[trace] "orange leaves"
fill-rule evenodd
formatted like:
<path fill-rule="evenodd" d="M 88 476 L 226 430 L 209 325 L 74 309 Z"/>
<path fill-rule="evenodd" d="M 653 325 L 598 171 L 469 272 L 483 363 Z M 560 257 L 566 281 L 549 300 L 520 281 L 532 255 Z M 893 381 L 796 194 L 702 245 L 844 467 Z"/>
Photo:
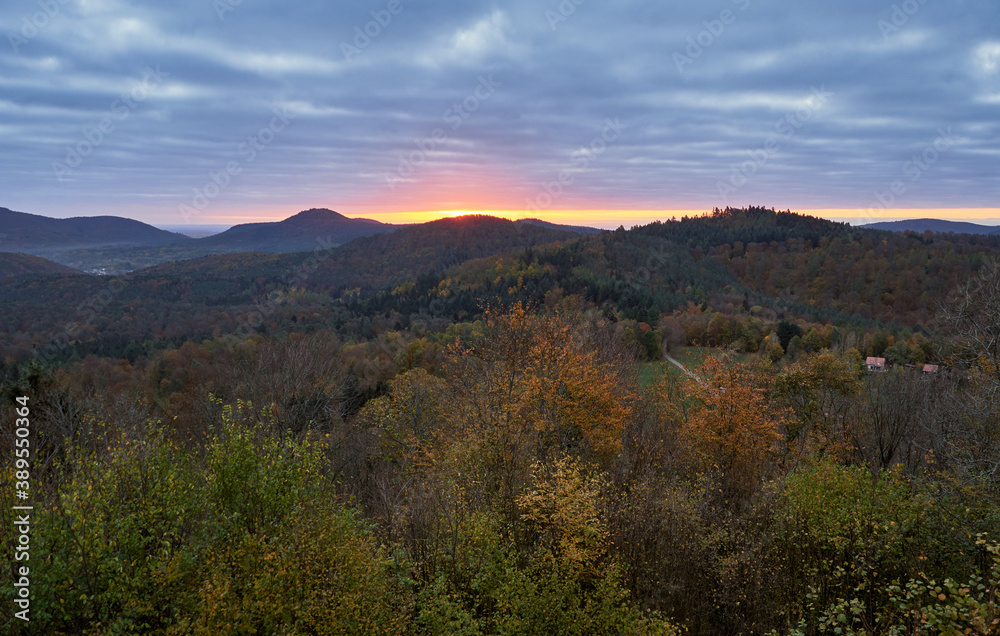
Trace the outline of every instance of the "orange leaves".
<path fill-rule="evenodd" d="M 722 361 L 709 357 L 696 372 L 700 382 L 686 377 L 686 394 L 694 407 L 680 428 L 680 436 L 689 460 L 697 469 L 705 473 L 717 475 L 728 494 L 748 496 L 754 492 L 771 471 L 777 459 L 781 436 L 779 432 L 785 420 L 785 413 L 768 401 L 767 393 L 771 380 L 770 375 L 758 364 L 743 363 L 726 366 Z"/>
<path fill-rule="evenodd" d="M 578 436 L 587 442 L 590 448 L 599 453 L 611 453 L 619 449 L 622 426 L 631 413 L 630 399 L 634 397 L 633 392 L 623 384 L 613 364 L 600 359 L 598 351 L 575 339 L 570 324 L 552 319 L 536 332 L 536 340 L 533 345 L 528 382 L 536 431 L 556 444 L 570 443 Z"/>
<path fill-rule="evenodd" d="M 623 423 L 630 415 L 634 389 L 624 381 L 622 370 L 593 340 L 586 325 L 577 324 L 560 315 L 540 316 L 531 314 L 519 303 L 506 312 L 487 311 L 484 333 L 468 346 L 452 346 L 452 377 L 456 395 L 466 418 L 475 425 L 499 436 L 504 442 L 519 443 L 532 438 L 541 454 L 552 448 L 577 446 L 582 443 L 590 450 L 599 453 L 612 453 L 619 447 Z"/>

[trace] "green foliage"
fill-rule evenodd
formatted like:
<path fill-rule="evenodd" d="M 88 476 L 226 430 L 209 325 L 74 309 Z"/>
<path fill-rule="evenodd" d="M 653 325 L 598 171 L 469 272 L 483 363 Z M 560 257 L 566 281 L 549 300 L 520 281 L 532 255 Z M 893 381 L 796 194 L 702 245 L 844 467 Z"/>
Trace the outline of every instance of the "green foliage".
<path fill-rule="evenodd" d="M 535 486 L 519 499 L 533 536 L 526 550 L 519 549 L 513 537 L 487 515 L 472 515 L 460 531 L 460 545 L 449 566 L 421 592 L 418 621 L 423 633 L 446 633 L 522 635 L 543 634 L 677 634 L 676 627 L 654 616 L 646 617 L 629 602 L 620 567 L 607 557 L 607 533 L 598 511 L 602 478 L 589 473 L 575 460 L 560 459 L 547 466 L 535 465 Z M 448 579 L 443 574 L 452 571 Z"/>
<path fill-rule="evenodd" d="M 853 597 L 839 599 L 822 609 L 815 621 L 801 620 L 797 628 L 789 631 L 789 636 L 804 636 L 808 634 L 841 634 L 847 636 L 874 636 L 881 633 L 890 636 L 907 636 L 911 634 L 923 634 L 995 636 L 1000 633 L 1000 545 L 978 536 L 976 543 L 986 554 L 988 562 L 985 573 L 974 572 L 967 581 L 958 582 L 948 577 L 939 583 L 922 573 L 906 580 L 905 584 L 894 582 L 886 587 L 887 603 L 872 606 L 870 591 L 860 584 L 852 590 Z"/>
<path fill-rule="evenodd" d="M 788 350 L 790 342 L 795 338 L 802 336 L 802 328 L 795 324 L 784 320 L 778 323 L 776 332 L 780 343 L 783 349 Z"/>
<path fill-rule="evenodd" d="M 876 634 L 881 633 L 910 634 L 915 627 L 940 629 L 942 633 L 962 633 L 946 626 L 945 618 L 967 625 L 986 616 L 986 624 L 996 617 L 996 547 L 979 540 L 974 545 L 962 528 L 953 526 L 954 504 L 935 500 L 916 489 L 898 470 L 883 472 L 874 477 L 866 469 L 843 466 L 824 460 L 786 477 L 779 516 L 779 544 L 785 553 L 789 580 L 784 589 L 795 595 L 786 600 L 789 619 L 799 617 L 822 633 Z M 990 555 L 986 574 L 977 574 L 976 544 Z M 928 590 L 944 605 L 926 608 Z M 958 584 L 948 573 L 967 576 L 974 572 L 968 583 Z M 934 580 L 942 580 L 943 587 L 935 585 Z M 975 631 L 969 633 L 997 633 L 993 631 Z M 983 581 L 992 575 L 994 582 Z"/>
<path fill-rule="evenodd" d="M 193 521 L 206 513 L 205 505 L 196 488 L 197 476 L 189 458 L 155 429 L 146 439 L 134 439 L 124 435 L 112 440 L 106 451 L 97 454 L 71 448 L 67 462 L 68 480 L 60 486 L 58 502 L 40 513 L 36 527 L 41 561 L 36 564 L 35 592 L 38 622 L 74 632 L 98 625 L 117 633 L 144 633 L 167 626 L 173 618 L 174 599 L 185 596 L 199 557 L 199 546 L 205 539 L 204 530 Z"/>
<path fill-rule="evenodd" d="M 47 633 L 273 633 L 277 629 L 314 633 L 399 633 L 408 620 L 410 604 L 397 558 L 381 553 L 365 525 L 329 495 L 330 483 L 322 476 L 322 449 L 313 443 L 275 437 L 266 418 L 251 417 L 250 404 L 224 408 L 218 433 L 207 440 L 203 453 L 192 453 L 169 440 L 161 427 L 152 426 L 145 436 L 114 435 L 109 446 L 93 453 L 69 446 L 63 481 L 52 484 L 54 499 L 38 511 L 32 566 L 33 623 Z"/>
<path fill-rule="evenodd" d="M 210 438 L 208 445 L 205 493 L 221 524 L 223 533 L 231 533 L 238 537 L 244 533 L 255 535 L 269 533 L 300 514 L 303 508 L 323 487 L 321 449 L 307 441 L 283 440 L 270 434 L 265 423 L 270 418 L 266 411 L 262 413 L 263 421 L 255 420 L 252 405 L 238 401 L 234 409 L 232 405 L 224 405 L 218 432 Z"/>
<path fill-rule="evenodd" d="M 209 634 L 217 633 L 402 634 L 408 622 L 411 604 L 396 573 L 399 567 L 396 559 L 375 548 L 372 536 L 352 512 L 322 500 L 309 511 L 289 518 L 269 535 L 247 533 L 220 544 L 206 556 L 191 613 L 182 617 L 174 629 L 179 633 Z"/>

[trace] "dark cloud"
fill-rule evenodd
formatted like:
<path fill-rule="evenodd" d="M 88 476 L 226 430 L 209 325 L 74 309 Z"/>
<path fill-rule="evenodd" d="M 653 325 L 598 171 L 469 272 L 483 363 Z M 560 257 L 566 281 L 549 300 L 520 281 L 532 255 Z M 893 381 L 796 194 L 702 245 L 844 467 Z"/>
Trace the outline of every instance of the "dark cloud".
<path fill-rule="evenodd" d="M 750 202 L 795 208 L 866 208 L 897 179 L 908 185 L 891 207 L 995 207 L 1000 188 L 995 168 L 1000 149 L 1000 7 L 992 0 L 909 0 L 883 3 L 743 0 L 598 3 L 593 0 L 431 3 L 400 0 L 291 3 L 241 0 L 190 0 L 158 6 L 124 0 L 21 0 L 5 4 L 0 55 L 0 206 L 59 216 L 110 212 L 175 225 L 200 193 L 213 195 L 192 223 L 324 204 L 353 214 L 455 201 L 518 210 L 567 169 L 574 179 L 551 204 L 553 208 L 701 208 Z M 626 127 L 609 142 L 598 143 L 610 120 Z M 469 193 L 477 183 L 486 194 L 476 201 Z M 220 177 L 234 161 L 239 174 Z"/>

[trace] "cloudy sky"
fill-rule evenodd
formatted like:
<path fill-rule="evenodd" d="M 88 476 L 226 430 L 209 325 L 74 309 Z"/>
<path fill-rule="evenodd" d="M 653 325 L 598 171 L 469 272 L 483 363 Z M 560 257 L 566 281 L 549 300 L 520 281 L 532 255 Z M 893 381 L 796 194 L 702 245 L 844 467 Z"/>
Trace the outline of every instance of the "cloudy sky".
<path fill-rule="evenodd" d="M 442 211 L 486 210 L 613 227 L 685 211 L 754 204 L 808 211 L 859 222 L 916 215 L 1000 221 L 1000 4 L 993 0 L 662 0 L 505 0 L 351 0 L 296 2 L 269 0 L 180 0 L 159 4 L 121 0 L 6 0 L 0 13 L 0 207 L 59 217 L 113 213 L 163 225 L 236 223 L 253 219 L 279 219 L 312 206 L 393 222 L 430 218 Z"/>

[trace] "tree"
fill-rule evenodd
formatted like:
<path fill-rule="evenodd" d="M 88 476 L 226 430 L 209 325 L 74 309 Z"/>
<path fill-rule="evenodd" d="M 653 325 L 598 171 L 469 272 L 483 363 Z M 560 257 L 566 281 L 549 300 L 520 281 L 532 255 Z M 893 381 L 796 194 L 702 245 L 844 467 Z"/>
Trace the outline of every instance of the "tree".
<path fill-rule="evenodd" d="M 802 339 L 802 343 L 808 353 L 812 353 L 820 351 L 823 347 L 823 338 L 817 330 L 816 328 L 812 328 Z"/>
<path fill-rule="evenodd" d="M 905 340 L 899 339 L 891 346 L 885 350 L 884 356 L 889 364 L 896 365 L 900 365 L 909 363 L 909 347 Z"/>
<path fill-rule="evenodd" d="M 661 319 L 658 325 L 658 330 L 661 336 L 661 342 L 665 352 L 670 352 L 686 343 L 686 337 L 683 329 L 676 319 L 668 316 Z"/>
<path fill-rule="evenodd" d="M 852 430 L 852 441 L 873 471 L 884 470 L 898 463 L 904 463 L 908 468 L 922 460 L 924 452 L 917 444 L 916 435 L 927 414 L 927 379 L 896 368 L 888 372 L 868 375 L 862 389 L 858 412 L 854 418 Z"/>
<path fill-rule="evenodd" d="M 956 291 L 942 311 L 942 317 L 953 328 L 958 340 L 958 352 L 964 363 L 969 367 L 970 387 L 961 406 L 960 431 L 948 441 L 953 457 L 968 475 L 984 478 L 995 489 L 1000 490 L 1000 262 L 984 261 L 977 276 Z"/>
<path fill-rule="evenodd" d="M 970 282 L 956 290 L 950 301 L 943 309 L 943 317 L 951 326 L 958 336 L 960 349 L 967 363 L 981 372 L 989 396 L 995 405 L 1000 394 L 1000 261 L 990 260 L 983 263 L 978 274 Z"/>
<path fill-rule="evenodd" d="M 484 484 L 492 481 L 491 491 L 511 503 L 533 460 L 568 452 L 609 460 L 620 447 L 623 427 L 631 415 L 635 389 L 627 361 L 632 360 L 608 331 L 561 315 L 535 316 L 519 304 L 506 311 L 487 309 L 482 332 L 450 348 L 449 377 L 452 418 L 470 454 L 470 462 L 483 471 Z"/>
<path fill-rule="evenodd" d="M 794 337 L 798 337 L 802 335 L 802 329 L 797 325 L 785 320 L 783 320 L 778 323 L 776 332 L 783 349 L 787 351 L 790 342 Z"/>
<path fill-rule="evenodd" d="M 844 427 L 849 419 L 850 400 L 843 399 L 859 394 L 861 386 L 857 369 L 850 358 L 839 358 L 828 351 L 808 356 L 782 370 L 775 381 L 775 393 L 790 405 L 794 414 L 787 432 L 790 441 L 798 438 L 805 453 L 841 450 Z"/>
<path fill-rule="evenodd" d="M 775 466 L 781 439 L 780 431 L 785 422 L 785 413 L 767 398 L 772 378 L 761 365 L 744 363 L 728 365 L 710 356 L 695 372 L 696 378 L 686 377 L 688 397 L 696 403 L 695 410 L 681 423 L 680 432 L 689 460 L 698 471 L 716 477 L 727 496 L 744 500 L 759 488 L 763 480 Z"/>

